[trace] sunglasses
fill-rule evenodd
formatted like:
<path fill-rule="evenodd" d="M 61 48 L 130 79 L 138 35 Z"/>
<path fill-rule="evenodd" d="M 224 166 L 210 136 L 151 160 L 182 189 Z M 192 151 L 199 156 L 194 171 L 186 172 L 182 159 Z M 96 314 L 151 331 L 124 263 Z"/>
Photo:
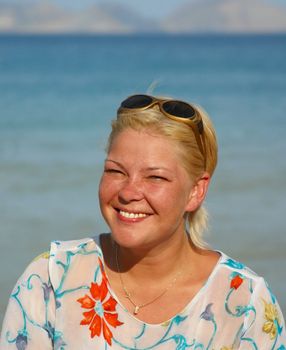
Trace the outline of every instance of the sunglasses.
<path fill-rule="evenodd" d="M 205 161 L 206 156 L 205 149 L 205 143 L 203 123 L 201 116 L 194 106 L 190 104 L 183 101 L 177 100 L 163 99 L 159 99 L 149 95 L 140 94 L 136 95 L 133 95 L 124 100 L 121 104 L 119 110 L 145 110 L 157 105 L 162 113 L 163 114 L 170 119 L 187 124 L 191 127 L 194 133 L 199 149 L 203 156 Z"/>

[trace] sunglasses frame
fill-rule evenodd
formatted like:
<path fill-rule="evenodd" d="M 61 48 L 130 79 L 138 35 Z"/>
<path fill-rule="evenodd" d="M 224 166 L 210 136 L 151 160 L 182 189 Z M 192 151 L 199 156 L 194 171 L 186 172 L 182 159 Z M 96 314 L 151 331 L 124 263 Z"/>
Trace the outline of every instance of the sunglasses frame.
<path fill-rule="evenodd" d="M 206 150 L 204 133 L 202 117 L 194 105 L 183 101 L 173 99 L 169 99 L 157 98 L 150 95 L 142 94 L 136 94 L 128 97 L 122 102 L 117 112 L 127 110 L 131 111 L 142 110 L 146 110 L 152 107 L 157 104 L 162 114 L 168 118 L 175 121 L 184 123 L 191 127 L 194 133 L 196 140 L 197 144 L 206 164 L 206 154 L 205 150 Z M 164 104 L 167 102 L 182 103 L 191 107 L 194 111 L 194 117 L 182 117 L 171 114 L 164 110 Z M 124 102 L 136 96 L 146 97 L 151 99 L 150 103 L 145 106 L 139 107 L 125 107 Z"/>

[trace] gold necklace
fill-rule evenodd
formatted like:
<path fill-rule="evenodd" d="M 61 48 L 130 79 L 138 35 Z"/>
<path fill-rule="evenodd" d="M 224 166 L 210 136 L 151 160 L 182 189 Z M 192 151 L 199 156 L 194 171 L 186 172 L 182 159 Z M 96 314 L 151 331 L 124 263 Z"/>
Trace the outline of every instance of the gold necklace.
<path fill-rule="evenodd" d="M 131 294 L 130 293 L 127 289 L 123 281 L 121 270 L 119 263 L 118 256 L 118 246 L 119 245 L 115 244 L 115 257 L 116 259 L 117 271 L 119 275 L 122 288 L 126 297 L 134 307 L 133 314 L 136 315 L 138 314 L 140 309 L 149 305 L 153 303 L 166 294 L 169 289 L 173 287 L 178 278 L 181 274 L 181 271 L 178 271 L 174 278 L 167 287 L 157 296 L 153 299 L 145 303 L 141 304 L 138 305 L 132 298 Z"/>

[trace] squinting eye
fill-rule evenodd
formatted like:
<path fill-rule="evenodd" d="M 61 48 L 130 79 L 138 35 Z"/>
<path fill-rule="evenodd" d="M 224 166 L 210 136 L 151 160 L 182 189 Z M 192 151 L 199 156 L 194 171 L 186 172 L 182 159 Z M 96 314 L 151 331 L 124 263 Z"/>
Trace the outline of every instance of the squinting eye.
<path fill-rule="evenodd" d="M 160 181 L 168 181 L 168 179 L 164 177 L 155 175 L 151 175 L 153 176 L 149 176 L 149 177 L 151 180 Z"/>
<path fill-rule="evenodd" d="M 123 172 L 117 169 L 105 169 L 104 172 L 106 173 L 108 173 L 113 174 L 111 173 L 116 174 L 123 174 Z"/>

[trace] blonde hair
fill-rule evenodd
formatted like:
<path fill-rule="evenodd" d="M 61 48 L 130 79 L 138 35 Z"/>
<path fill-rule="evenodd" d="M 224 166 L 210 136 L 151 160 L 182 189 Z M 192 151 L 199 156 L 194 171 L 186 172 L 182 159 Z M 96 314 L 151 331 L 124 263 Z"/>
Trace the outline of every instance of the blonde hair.
<path fill-rule="evenodd" d="M 107 153 L 113 141 L 119 133 L 128 128 L 138 131 L 142 131 L 146 130 L 166 137 L 175 142 L 180 158 L 192 181 L 196 181 L 206 171 L 211 177 L 215 169 L 217 162 L 217 143 L 215 131 L 212 123 L 206 112 L 200 107 L 192 105 L 201 115 L 203 123 L 205 143 L 205 159 L 198 147 L 194 132 L 190 126 L 185 123 L 176 121 L 166 117 L 160 110 L 157 104 L 145 110 L 118 109 L 117 119 L 112 122 L 112 130 L 110 134 L 107 146 Z M 208 214 L 206 209 L 201 205 L 196 211 L 185 214 L 187 227 L 186 228 L 189 234 L 190 239 L 195 246 L 205 249 L 207 245 L 203 238 L 203 234 L 208 225 Z"/>

